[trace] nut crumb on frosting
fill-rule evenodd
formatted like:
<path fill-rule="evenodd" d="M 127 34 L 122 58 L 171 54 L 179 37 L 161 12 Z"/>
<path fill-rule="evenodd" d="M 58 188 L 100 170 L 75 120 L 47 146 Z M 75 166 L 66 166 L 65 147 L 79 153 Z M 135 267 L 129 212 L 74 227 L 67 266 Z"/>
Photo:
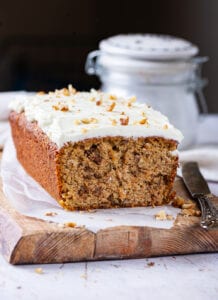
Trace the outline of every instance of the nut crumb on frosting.
<path fill-rule="evenodd" d="M 61 105 L 59 102 L 58 105 L 54 105 L 51 107 L 55 110 L 59 110 L 63 112 L 65 112 L 69 111 L 69 107 L 65 105 Z"/>
<path fill-rule="evenodd" d="M 125 118 L 120 118 L 120 124 L 125 126 L 129 124 L 129 117 L 128 116 Z"/>
<path fill-rule="evenodd" d="M 98 123 L 98 120 L 97 119 L 92 117 L 93 118 L 85 118 L 81 119 L 81 122 L 84 124 Z"/>
<path fill-rule="evenodd" d="M 107 109 L 107 111 L 112 112 L 116 105 L 116 104 L 114 101 Z"/>
<path fill-rule="evenodd" d="M 148 123 L 148 122 L 147 118 L 144 118 L 140 120 L 139 123 L 139 124 L 143 124 L 141 125 L 146 124 Z"/>
<path fill-rule="evenodd" d="M 67 88 L 63 88 L 62 91 L 63 95 L 66 96 L 70 96 L 70 93 L 68 89 Z"/>
<path fill-rule="evenodd" d="M 99 106 L 103 103 L 101 102 L 103 101 L 99 100 L 97 102 L 96 100 L 96 105 Z"/>
<path fill-rule="evenodd" d="M 133 96 L 127 100 L 130 100 L 127 102 L 132 103 L 136 102 L 136 96 Z"/>
<path fill-rule="evenodd" d="M 113 126 L 116 126 L 117 125 L 117 121 L 115 119 L 111 119 L 111 122 Z"/>
<path fill-rule="evenodd" d="M 168 125 L 166 123 L 163 127 L 163 129 L 168 129 Z"/>
<path fill-rule="evenodd" d="M 109 97 L 110 100 L 117 100 L 117 96 L 115 95 L 110 94 Z"/>
<path fill-rule="evenodd" d="M 88 129 L 86 128 L 82 128 L 81 130 L 83 134 L 87 133 L 88 131 Z"/>
<path fill-rule="evenodd" d="M 63 108 L 62 106 L 60 110 L 64 112 L 69 111 L 69 107 L 65 106 L 63 106 Z"/>
<path fill-rule="evenodd" d="M 81 121 L 77 119 L 75 120 L 74 121 L 74 125 L 80 125 L 81 123 Z"/>

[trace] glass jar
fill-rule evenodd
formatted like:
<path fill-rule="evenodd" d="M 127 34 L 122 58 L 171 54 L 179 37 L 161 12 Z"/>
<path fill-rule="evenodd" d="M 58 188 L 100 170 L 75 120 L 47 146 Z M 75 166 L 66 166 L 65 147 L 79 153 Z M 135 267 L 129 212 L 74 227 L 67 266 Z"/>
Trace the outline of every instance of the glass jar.
<path fill-rule="evenodd" d="M 207 112 L 206 102 L 202 93 L 202 89 L 207 81 L 201 78 L 201 65 L 208 59 L 205 57 L 193 57 L 198 51 L 197 47 L 184 40 L 167 36 L 147 35 L 121 35 L 104 40 L 100 44 L 100 51 L 93 51 L 88 55 L 86 65 L 86 72 L 89 74 L 94 74 L 99 76 L 102 83 L 101 90 L 126 97 L 133 95 L 137 96 L 138 102 L 145 102 L 166 115 L 172 123 L 182 131 L 184 138 L 181 147 L 183 149 L 187 148 L 194 144 L 196 136 L 199 119 L 200 108 L 203 113 Z"/>

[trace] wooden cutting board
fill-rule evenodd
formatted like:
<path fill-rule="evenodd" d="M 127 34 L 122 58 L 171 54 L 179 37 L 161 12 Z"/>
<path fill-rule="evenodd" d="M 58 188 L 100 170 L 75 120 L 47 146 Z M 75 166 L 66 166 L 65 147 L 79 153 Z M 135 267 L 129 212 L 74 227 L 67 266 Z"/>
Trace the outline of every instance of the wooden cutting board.
<path fill-rule="evenodd" d="M 104 229 L 94 233 L 84 228 L 63 228 L 54 223 L 50 223 L 39 219 L 27 217 L 20 214 L 13 209 L 8 202 L 2 191 L 2 184 L 0 180 L 0 251 L 10 264 L 21 264 L 56 263 L 111 259 L 134 258 L 169 255 L 210 252 L 214 252 L 218 251 L 218 230 L 206 231 L 199 226 L 200 217 L 190 217 L 179 215 L 175 221 L 173 227 L 169 229 L 163 229 L 148 227 L 122 226 Z M 177 180 L 175 186 L 178 194 L 184 197 L 187 197 L 185 188 L 181 180 Z"/>

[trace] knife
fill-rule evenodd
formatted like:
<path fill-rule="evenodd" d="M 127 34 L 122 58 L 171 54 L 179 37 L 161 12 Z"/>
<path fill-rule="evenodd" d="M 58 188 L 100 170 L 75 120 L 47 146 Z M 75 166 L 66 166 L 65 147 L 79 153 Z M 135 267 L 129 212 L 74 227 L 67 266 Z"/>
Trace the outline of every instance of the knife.
<path fill-rule="evenodd" d="M 218 198 L 211 194 L 210 190 L 206 181 L 203 177 L 196 162 L 187 162 L 182 165 L 182 172 L 184 183 L 187 188 L 193 199 L 197 200 L 200 206 L 201 210 L 201 215 L 202 215 L 200 224 L 204 229 L 217 228 L 218 230 Z"/>

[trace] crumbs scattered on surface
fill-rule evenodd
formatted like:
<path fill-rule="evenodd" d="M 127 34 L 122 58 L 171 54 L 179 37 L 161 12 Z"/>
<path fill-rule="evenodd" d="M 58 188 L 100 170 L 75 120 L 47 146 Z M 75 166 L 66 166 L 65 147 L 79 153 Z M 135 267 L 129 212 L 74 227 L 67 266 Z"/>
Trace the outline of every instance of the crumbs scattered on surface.
<path fill-rule="evenodd" d="M 39 274 L 43 274 L 44 273 L 42 268 L 36 268 L 35 271 L 35 273 Z"/>
<path fill-rule="evenodd" d="M 160 221 L 167 220 L 174 220 L 174 217 L 172 215 L 168 214 L 165 214 L 167 213 L 163 210 L 160 211 L 156 214 L 154 215 L 156 220 L 162 220 Z"/>
<path fill-rule="evenodd" d="M 196 202 L 191 201 L 193 200 L 188 199 L 186 200 L 181 197 L 177 196 L 174 200 L 172 204 L 175 207 L 181 208 L 181 210 L 180 214 L 187 217 L 191 216 L 195 216 L 199 217 L 201 216 L 201 212 L 198 207 Z"/>
<path fill-rule="evenodd" d="M 153 262 L 148 262 L 147 265 L 148 267 L 152 267 L 156 264 Z"/>
<path fill-rule="evenodd" d="M 107 109 L 108 112 L 112 112 L 114 109 L 116 105 L 116 104 L 114 101 Z"/>
<path fill-rule="evenodd" d="M 57 215 L 57 213 L 55 212 L 47 212 L 46 211 L 45 216 L 52 216 L 52 217 Z"/>
<path fill-rule="evenodd" d="M 67 227 L 74 228 L 78 225 L 74 222 L 66 222 L 65 224 L 64 222 L 64 227 Z"/>

